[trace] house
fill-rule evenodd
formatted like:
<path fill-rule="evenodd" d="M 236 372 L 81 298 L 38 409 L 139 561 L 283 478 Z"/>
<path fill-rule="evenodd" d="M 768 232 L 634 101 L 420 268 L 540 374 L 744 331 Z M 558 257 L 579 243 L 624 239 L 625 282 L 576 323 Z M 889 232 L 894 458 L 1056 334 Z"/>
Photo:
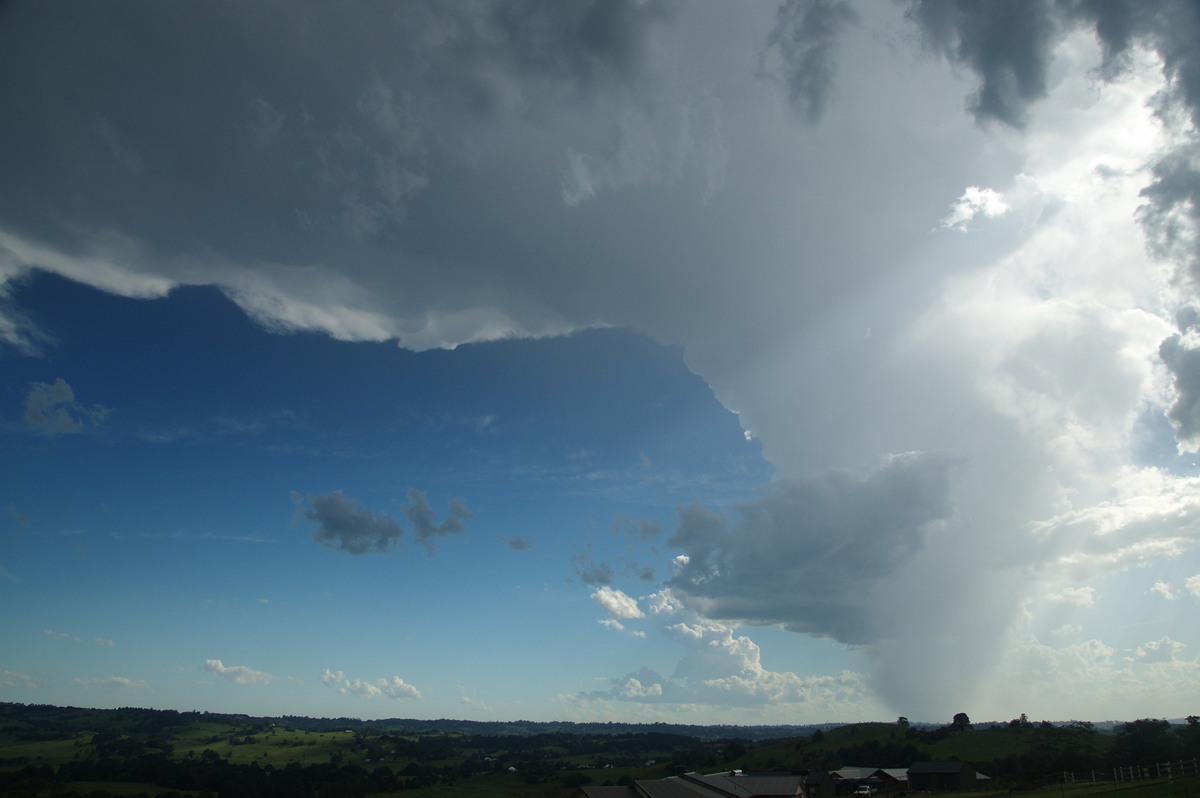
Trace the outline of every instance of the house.
<path fill-rule="evenodd" d="M 747 775 L 736 771 L 703 775 L 692 772 L 662 779 L 635 781 L 632 786 L 583 786 L 574 793 L 572 798 L 791 798 L 810 794 L 802 791 L 804 775 Z M 821 798 L 833 798 L 832 777 L 822 771 L 829 778 L 830 789 L 828 793 L 810 793 Z"/>
<path fill-rule="evenodd" d="M 832 772 L 837 781 L 839 793 L 851 791 L 860 785 L 864 784 L 876 790 L 902 786 L 907 778 L 905 769 L 892 769 L 848 766 Z"/>
<path fill-rule="evenodd" d="M 803 778 L 803 795 L 807 798 L 834 798 L 836 790 L 836 781 L 830 771 L 820 770 L 814 770 L 806 774 Z"/>
<path fill-rule="evenodd" d="M 974 768 L 969 762 L 953 761 L 943 761 L 941 762 L 918 762 L 911 765 L 907 772 L 909 789 L 916 791 L 953 791 L 970 790 L 976 788 L 976 773 Z"/>

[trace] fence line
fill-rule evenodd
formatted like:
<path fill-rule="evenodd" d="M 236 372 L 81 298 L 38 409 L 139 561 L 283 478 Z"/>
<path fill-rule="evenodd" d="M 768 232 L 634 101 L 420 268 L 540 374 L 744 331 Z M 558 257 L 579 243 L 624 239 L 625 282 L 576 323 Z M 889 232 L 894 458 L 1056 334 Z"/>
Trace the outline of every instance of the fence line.
<path fill-rule="evenodd" d="M 1125 766 L 1109 769 L 1086 771 L 1081 773 L 1063 772 L 1064 783 L 1112 782 L 1116 783 L 1141 781 L 1155 779 L 1200 776 L 1200 759 L 1172 761 L 1145 766 Z"/>

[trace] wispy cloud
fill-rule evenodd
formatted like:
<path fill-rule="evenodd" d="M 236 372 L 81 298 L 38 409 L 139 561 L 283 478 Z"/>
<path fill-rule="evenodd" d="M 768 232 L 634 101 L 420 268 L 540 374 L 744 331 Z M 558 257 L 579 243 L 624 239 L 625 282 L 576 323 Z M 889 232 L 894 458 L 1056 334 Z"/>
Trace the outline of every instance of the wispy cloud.
<path fill-rule="evenodd" d="M 252 669 L 246 666 L 225 666 L 220 659 L 206 659 L 204 668 L 219 679 L 243 686 L 252 685 L 266 685 L 278 678 L 265 672 Z"/>
<path fill-rule="evenodd" d="M 509 547 L 515 551 L 527 551 L 533 548 L 534 543 L 530 540 L 518 535 L 507 536 L 501 535 L 496 536 Z"/>
<path fill-rule="evenodd" d="M 25 421 L 39 429 L 44 434 L 51 437 L 61 434 L 82 433 L 88 425 L 97 425 L 109 415 L 110 410 L 98 405 L 89 407 L 77 402 L 72 387 L 61 377 L 52 384 L 37 382 L 31 384 L 25 400 Z"/>
<path fill-rule="evenodd" d="M 31 675 L 5 669 L 0 669 L 0 689 L 4 689 L 19 688 L 31 691 L 35 691 L 39 688 L 36 680 Z"/>
<path fill-rule="evenodd" d="M 88 689 L 110 692 L 135 692 L 151 690 L 151 686 L 145 680 L 133 680 L 125 677 L 114 676 L 106 678 L 92 678 L 86 679 L 74 678 L 74 683 L 78 686 Z"/>

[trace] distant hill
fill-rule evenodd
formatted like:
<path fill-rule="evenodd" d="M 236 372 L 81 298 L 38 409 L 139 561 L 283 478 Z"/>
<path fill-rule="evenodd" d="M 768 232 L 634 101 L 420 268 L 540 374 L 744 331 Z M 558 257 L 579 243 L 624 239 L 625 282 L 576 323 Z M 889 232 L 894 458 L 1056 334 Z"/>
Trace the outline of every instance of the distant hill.
<path fill-rule="evenodd" d="M 0 703 L 0 795 L 10 788 L 34 792 L 52 784 L 66 796 L 81 785 L 131 783 L 143 785 L 125 794 L 109 788 L 109 795 L 157 794 L 165 789 L 221 792 L 221 784 L 260 785 L 242 795 L 301 794 L 284 785 L 289 779 L 325 793 L 335 783 L 357 795 L 454 787 L 494 796 L 562 796 L 564 787 L 666 777 L 688 771 L 794 772 L 855 766 L 906 768 L 916 761 L 964 760 L 1005 788 L 1060 783 L 1065 774 L 1200 758 L 1200 716 L 1177 723 L 1152 719 L 1110 724 L 1030 722 L 1023 717 L 998 723 L 871 723 L 763 726 L 438 720 L 274 717 L 134 708 L 104 709 Z"/>

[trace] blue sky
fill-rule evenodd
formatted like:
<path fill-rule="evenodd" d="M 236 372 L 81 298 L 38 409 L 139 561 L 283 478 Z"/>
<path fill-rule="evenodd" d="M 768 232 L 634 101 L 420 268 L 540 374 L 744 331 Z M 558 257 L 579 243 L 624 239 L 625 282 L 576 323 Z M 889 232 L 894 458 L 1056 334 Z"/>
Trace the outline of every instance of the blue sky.
<path fill-rule="evenodd" d="M 1200 698 L 1199 259 L 1196 206 L 1199 14 L 1190 3 L 712 2 L 428 3 L 390 6 L 303 4 L 5 6 L 0 21 L 0 175 L 0 625 L 0 700 L 327 716 L 759 723 L 1014 717 L 1103 720 L 1185 715 Z"/>

